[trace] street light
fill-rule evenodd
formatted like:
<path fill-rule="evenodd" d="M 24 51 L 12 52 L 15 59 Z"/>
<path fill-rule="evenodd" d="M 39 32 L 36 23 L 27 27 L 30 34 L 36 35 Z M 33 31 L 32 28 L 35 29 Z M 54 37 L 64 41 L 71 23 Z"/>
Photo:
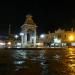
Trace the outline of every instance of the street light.
<path fill-rule="evenodd" d="M 11 45 L 11 42 L 10 41 L 6 44 Z"/>
<path fill-rule="evenodd" d="M 40 37 L 40 38 L 44 38 L 45 36 L 45 34 L 41 34 Z"/>
<path fill-rule="evenodd" d="M 7 44 L 8 48 L 11 48 L 12 44 L 11 41 L 8 41 Z"/>
<path fill-rule="evenodd" d="M 21 32 L 20 35 L 21 36 L 23 36 L 25 34 Z"/>
<path fill-rule="evenodd" d="M 69 36 L 69 41 L 73 41 L 74 40 L 74 36 L 72 35 Z"/>
<path fill-rule="evenodd" d="M 17 35 L 13 36 L 17 39 L 19 36 Z"/>

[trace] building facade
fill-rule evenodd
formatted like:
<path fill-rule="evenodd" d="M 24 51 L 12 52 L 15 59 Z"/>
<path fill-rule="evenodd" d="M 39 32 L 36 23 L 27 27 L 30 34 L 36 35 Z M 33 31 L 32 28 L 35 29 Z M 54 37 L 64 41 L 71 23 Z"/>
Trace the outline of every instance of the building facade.
<path fill-rule="evenodd" d="M 66 31 L 59 28 L 59 29 L 54 32 L 55 33 L 50 33 L 50 32 L 47 34 L 45 34 L 45 38 L 44 42 L 46 43 L 50 43 L 51 41 L 54 42 L 54 39 L 58 38 L 56 39 L 61 40 L 61 44 L 65 43 L 68 44 L 75 43 L 75 32 L 72 27 L 70 31 Z M 60 43 L 59 42 L 59 44 L 60 44 Z"/>

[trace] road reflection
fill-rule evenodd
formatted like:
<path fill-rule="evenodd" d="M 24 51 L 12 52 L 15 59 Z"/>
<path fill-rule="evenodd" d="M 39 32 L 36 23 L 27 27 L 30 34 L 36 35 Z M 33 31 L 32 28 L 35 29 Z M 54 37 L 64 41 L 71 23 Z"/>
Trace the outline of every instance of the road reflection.
<path fill-rule="evenodd" d="M 61 49 L 47 50 L 13 50 L 7 51 L 5 50 L 1 51 L 0 49 L 0 61 L 1 59 L 0 64 L 0 75 L 16 75 L 14 74 L 21 75 L 25 75 L 23 74 L 30 75 L 75 75 L 75 48 L 69 48 L 65 49 Z"/>

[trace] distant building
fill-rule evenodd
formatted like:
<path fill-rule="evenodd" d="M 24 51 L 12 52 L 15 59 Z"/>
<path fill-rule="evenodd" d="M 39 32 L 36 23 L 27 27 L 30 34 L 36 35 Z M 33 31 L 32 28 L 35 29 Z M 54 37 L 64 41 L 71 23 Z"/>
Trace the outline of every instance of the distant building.
<path fill-rule="evenodd" d="M 59 28 L 59 29 L 54 32 L 55 33 L 50 33 L 50 32 L 47 34 L 45 34 L 45 38 L 44 41 L 45 43 L 49 43 L 53 41 L 51 40 L 55 40 L 53 39 L 57 38 L 61 40 L 61 44 L 65 43 L 68 44 L 75 43 L 75 32 L 72 27 L 70 31 L 66 31 Z"/>

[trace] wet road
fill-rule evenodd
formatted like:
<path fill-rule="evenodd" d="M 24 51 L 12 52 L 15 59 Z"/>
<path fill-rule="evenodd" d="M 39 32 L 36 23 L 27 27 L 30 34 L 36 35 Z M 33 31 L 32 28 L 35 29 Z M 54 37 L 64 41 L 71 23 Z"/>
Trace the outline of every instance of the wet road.
<path fill-rule="evenodd" d="M 75 75 L 75 48 L 69 48 L 65 49 L 61 49 L 47 50 L 46 49 L 44 50 L 1 50 L 0 48 L 0 75 Z"/>

